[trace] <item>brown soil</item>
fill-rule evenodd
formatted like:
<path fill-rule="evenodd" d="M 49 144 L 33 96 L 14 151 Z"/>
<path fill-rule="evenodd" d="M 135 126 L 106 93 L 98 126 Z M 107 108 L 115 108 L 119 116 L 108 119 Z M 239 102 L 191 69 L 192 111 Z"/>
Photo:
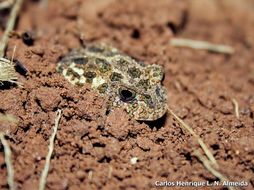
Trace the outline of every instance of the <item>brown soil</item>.
<path fill-rule="evenodd" d="M 19 74 L 19 81 L 23 83 L 24 88 L 14 86 L 2 86 L 0 92 L 0 113 L 14 114 L 19 120 L 19 124 L 0 123 L 0 131 L 6 132 L 6 137 L 12 148 L 15 179 L 18 189 L 38 189 L 39 178 L 44 165 L 50 136 L 54 125 L 55 113 L 59 108 L 64 111 L 57 134 L 54 151 L 47 180 L 47 189 L 153 189 L 155 181 L 214 181 L 219 180 L 211 174 L 193 154 L 200 147 L 190 134 L 180 128 L 178 123 L 169 114 L 162 120 L 150 123 L 140 123 L 131 119 L 123 110 L 116 110 L 105 114 L 105 100 L 86 86 L 79 88 L 68 83 L 55 71 L 56 61 L 71 48 L 80 47 L 82 42 L 96 41 L 109 43 L 133 57 L 143 60 L 148 64 L 153 63 L 162 65 L 165 69 L 165 85 L 169 94 L 168 104 L 205 142 L 219 163 L 220 171 L 232 181 L 246 181 L 249 185 L 242 189 L 254 189 L 254 32 L 254 4 L 252 0 L 241 1 L 237 0 L 191 0 L 159 0 L 155 1 L 139 0 L 132 1 L 96 0 L 74 0 L 70 1 L 52 0 L 47 8 L 43 8 L 39 1 L 27 1 L 23 7 L 15 30 L 18 34 L 26 31 L 33 32 L 36 38 L 32 46 L 25 45 L 20 37 L 13 36 L 10 40 L 6 56 L 11 57 L 14 45 L 18 46 L 14 56 L 29 70 L 27 76 Z M 175 36 L 231 45 L 237 51 L 232 55 L 225 55 L 199 50 L 171 47 L 168 41 Z M 8 189 L 6 168 L 2 146 L 0 146 L 0 189 Z M 236 118 L 232 98 L 238 102 L 240 118 Z M 0 19 L 0 34 L 2 35 L 7 17 Z M 133 165 L 129 162 L 132 157 L 138 157 L 138 162 Z M 219 186 L 212 189 L 225 189 L 225 187 Z"/>

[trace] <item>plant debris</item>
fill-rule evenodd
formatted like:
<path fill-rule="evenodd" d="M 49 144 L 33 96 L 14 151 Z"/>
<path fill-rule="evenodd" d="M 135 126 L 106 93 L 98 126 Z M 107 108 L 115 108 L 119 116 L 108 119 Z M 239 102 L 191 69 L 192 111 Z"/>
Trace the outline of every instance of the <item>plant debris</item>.
<path fill-rule="evenodd" d="M 7 180 L 10 190 L 15 190 L 16 188 L 14 182 L 14 172 L 12 164 L 11 155 L 11 150 L 9 145 L 5 138 L 3 133 L 0 132 L 0 140 L 4 148 L 5 161 L 7 169 Z"/>
<path fill-rule="evenodd" d="M 9 39 L 9 35 L 10 33 L 14 28 L 16 20 L 17 17 L 23 2 L 23 0 L 16 0 L 15 3 L 12 8 L 9 19 L 8 20 L 7 26 L 5 30 L 2 38 L 0 42 L 0 58 L 4 57 L 5 50 Z"/>
<path fill-rule="evenodd" d="M 18 78 L 16 73 L 15 66 L 13 62 L 9 60 L 4 58 L 0 58 L 0 85 L 4 82 L 17 83 L 15 84 L 19 83 L 17 81 Z"/>
<path fill-rule="evenodd" d="M 58 129 L 61 116 L 62 112 L 61 110 L 58 110 L 56 114 L 55 125 L 53 129 L 53 132 L 51 137 L 50 138 L 49 149 L 48 153 L 46 157 L 46 160 L 44 168 L 41 174 L 39 186 L 39 190 L 44 190 L 46 185 L 46 181 L 50 165 L 50 161 L 54 148 L 54 141 L 57 133 L 57 129 Z"/>
<path fill-rule="evenodd" d="M 178 38 L 174 38 L 172 39 L 171 39 L 170 43 L 172 46 L 181 47 L 186 47 L 194 49 L 207 50 L 213 52 L 227 54 L 232 54 L 235 52 L 234 48 L 233 48 L 230 46 L 218 44 L 214 44 L 204 41 L 195 40 L 187 39 Z"/>

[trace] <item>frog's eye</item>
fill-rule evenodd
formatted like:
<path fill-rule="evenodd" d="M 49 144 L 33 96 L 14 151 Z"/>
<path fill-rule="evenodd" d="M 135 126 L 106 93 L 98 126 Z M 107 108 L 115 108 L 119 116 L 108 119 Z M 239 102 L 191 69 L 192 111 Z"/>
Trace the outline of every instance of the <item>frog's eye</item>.
<path fill-rule="evenodd" d="M 122 88 L 119 89 L 119 94 L 121 101 L 126 102 L 131 102 L 136 97 L 136 93 L 128 89 Z"/>

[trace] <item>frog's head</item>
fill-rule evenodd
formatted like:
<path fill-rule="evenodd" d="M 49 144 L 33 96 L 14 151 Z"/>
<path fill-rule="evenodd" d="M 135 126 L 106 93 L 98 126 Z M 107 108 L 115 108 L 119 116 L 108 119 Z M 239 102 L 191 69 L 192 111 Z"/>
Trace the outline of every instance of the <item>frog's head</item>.
<path fill-rule="evenodd" d="M 167 111 L 167 95 L 165 87 L 161 84 L 163 77 L 163 72 L 161 66 L 157 65 L 147 65 L 149 66 L 144 66 L 143 70 L 140 70 L 141 75 L 140 75 L 139 79 L 130 81 L 125 83 L 121 82 L 122 83 L 115 83 L 115 86 L 111 88 L 114 89 L 115 94 L 113 102 L 113 106 L 122 107 L 126 110 L 128 114 L 132 116 L 135 120 L 150 121 L 156 120 L 162 117 Z M 136 69 L 135 71 L 132 67 L 132 72 L 134 73 L 140 72 Z"/>

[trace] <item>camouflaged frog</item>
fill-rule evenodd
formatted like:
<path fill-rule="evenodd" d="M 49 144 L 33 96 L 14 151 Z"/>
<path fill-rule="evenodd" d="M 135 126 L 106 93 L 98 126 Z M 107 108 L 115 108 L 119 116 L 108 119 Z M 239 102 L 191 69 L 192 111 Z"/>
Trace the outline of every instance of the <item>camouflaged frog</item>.
<path fill-rule="evenodd" d="M 156 120 L 162 117 L 167 111 L 167 95 L 165 87 L 161 83 L 164 75 L 161 66 L 153 64 L 151 65 L 147 65 L 130 57 L 130 56 L 124 54 L 115 48 L 101 44 L 88 44 L 85 48 L 75 49 L 62 58 L 57 65 L 57 71 L 63 74 L 63 75 L 68 81 L 74 85 L 82 85 L 86 83 L 90 84 L 92 89 L 96 91 L 103 96 L 108 96 L 109 100 L 108 104 L 110 110 L 116 107 L 123 107 L 131 117 L 137 120 L 148 121 Z"/>

